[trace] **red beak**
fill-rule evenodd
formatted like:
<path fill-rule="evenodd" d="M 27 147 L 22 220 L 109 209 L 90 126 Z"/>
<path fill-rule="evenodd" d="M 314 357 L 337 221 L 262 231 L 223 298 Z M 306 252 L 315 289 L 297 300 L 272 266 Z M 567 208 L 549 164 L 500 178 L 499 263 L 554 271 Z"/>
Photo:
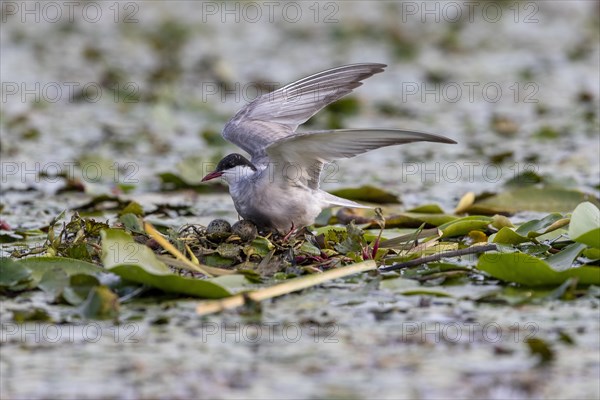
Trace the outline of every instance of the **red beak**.
<path fill-rule="evenodd" d="M 219 171 L 213 171 L 205 176 L 202 180 L 201 182 L 205 182 L 222 176 L 223 174 L 223 172 Z"/>

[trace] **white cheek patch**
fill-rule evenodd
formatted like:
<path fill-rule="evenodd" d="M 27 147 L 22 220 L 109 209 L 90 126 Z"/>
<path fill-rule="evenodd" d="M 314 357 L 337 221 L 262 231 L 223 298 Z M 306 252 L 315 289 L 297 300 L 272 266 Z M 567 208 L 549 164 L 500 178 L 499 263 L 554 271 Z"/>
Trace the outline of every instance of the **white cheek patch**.
<path fill-rule="evenodd" d="M 230 185 L 245 181 L 249 179 L 256 173 L 253 169 L 245 165 L 241 165 L 224 171 L 223 177 Z"/>

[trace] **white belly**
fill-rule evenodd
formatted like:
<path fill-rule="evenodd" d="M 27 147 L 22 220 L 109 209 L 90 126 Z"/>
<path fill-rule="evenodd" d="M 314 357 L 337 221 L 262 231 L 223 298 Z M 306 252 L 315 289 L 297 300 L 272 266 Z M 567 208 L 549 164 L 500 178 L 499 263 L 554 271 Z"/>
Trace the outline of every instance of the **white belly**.
<path fill-rule="evenodd" d="M 311 225 L 322 210 L 323 206 L 317 195 L 318 192 L 303 186 L 282 186 L 268 182 L 257 185 L 249 185 L 243 188 L 230 188 L 230 192 L 234 201 L 238 213 L 245 219 L 251 220 L 261 228 L 269 228 L 285 233 L 293 229 Z"/>

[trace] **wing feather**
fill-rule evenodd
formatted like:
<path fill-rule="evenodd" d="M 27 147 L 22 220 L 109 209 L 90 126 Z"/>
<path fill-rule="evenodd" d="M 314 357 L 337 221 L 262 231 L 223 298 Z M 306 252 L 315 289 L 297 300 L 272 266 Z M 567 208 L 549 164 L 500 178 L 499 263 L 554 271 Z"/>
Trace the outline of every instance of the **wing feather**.
<path fill-rule="evenodd" d="M 227 123 L 222 133 L 224 138 L 239 146 L 250 154 L 255 162 L 263 161 L 265 156 L 264 149 L 273 143 L 295 135 L 297 127 L 306 121 L 324 107 L 349 93 L 357 87 L 362 85 L 361 81 L 375 74 L 383 71 L 385 64 L 364 63 L 343 66 L 320 72 L 285 86 L 273 92 L 260 96 L 242 109 Z"/>
<path fill-rule="evenodd" d="M 387 146 L 418 142 L 457 143 L 452 140 L 443 136 L 415 131 L 388 129 L 343 129 L 335 130 L 304 132 L 298 133 L 292 137 L 284 138 L 270 145 L 266 150 L 269 160 L 276 165 L 275 171 L 284 176 L 286 165 L 292 165 L 302 171 L 303 183 L 314 189 L 318 189 L 320 172 L 324 163 L 343 158 L 350 158 L 368 151 Z"/>

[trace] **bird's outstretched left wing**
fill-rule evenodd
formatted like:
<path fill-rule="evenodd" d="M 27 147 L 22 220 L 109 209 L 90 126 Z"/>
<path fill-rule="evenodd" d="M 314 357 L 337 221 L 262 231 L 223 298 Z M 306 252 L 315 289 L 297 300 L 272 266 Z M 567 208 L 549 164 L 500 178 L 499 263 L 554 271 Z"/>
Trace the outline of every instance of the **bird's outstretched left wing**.
<path fill-rule="evenodd" d="M 364 63 L 342 66 L 321 72 L 302 79 L 270 93 L 265 94 L 256 99 L 239 111 L 226 125 L 223 131 L 223 137 L 242 148 L 252 156 L 253 162 L 260 160 L 265 156 L 265 148 L 277 141 L 296 135 L 296 130 L 298 126 L 306 121 L 324 107 L 349 93 L 357 87 L 362 85 L 361 81 L 375 74 L 383 71 L 385 64 Z"/>

